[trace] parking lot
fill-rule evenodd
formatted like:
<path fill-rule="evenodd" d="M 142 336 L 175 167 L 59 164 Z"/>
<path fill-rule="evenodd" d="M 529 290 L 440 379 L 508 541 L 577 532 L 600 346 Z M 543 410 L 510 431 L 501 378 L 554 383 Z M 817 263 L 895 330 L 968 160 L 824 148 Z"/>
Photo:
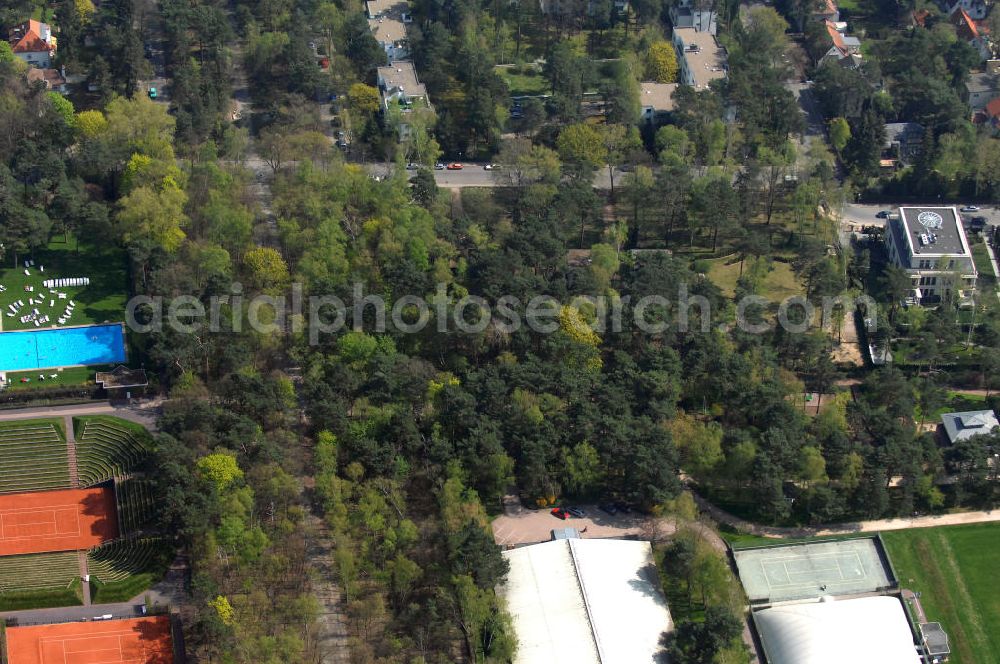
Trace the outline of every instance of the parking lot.
<path fill-rule="evenodd" d="M 548 508 L 533 510 L 509 503 L 504 514 L 496 518 L 491 524 L 496 542 L 503 547 L 547 541 L 551 539 L 553 529 L 576 528 L 585 538 L 600 538 L 640 536 L 648 540 L 652 534 L 648 529 L 654 527 L 660 529 L 655 535 L 662 536 L 670 535 L 674 528 L 663 520 L 654 520 L 645 515 L 634 513 L 609 515 L 594 505 L 581 505 L 587 515 L 582 518 L 570 518 L 563 520 L 553 516 Z"/>

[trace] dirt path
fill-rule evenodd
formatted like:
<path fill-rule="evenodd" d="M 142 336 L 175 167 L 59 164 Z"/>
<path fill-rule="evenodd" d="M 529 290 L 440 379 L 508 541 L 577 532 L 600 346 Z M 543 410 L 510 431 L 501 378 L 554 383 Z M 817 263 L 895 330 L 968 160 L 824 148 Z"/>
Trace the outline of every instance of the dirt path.
<path fill-rule="evenodd" d="M 349 636 L 341 591 L 333 580 L 336 573 L 333 556 L 333 546 L 326 524 L 317 516 L 310 514 L 307 519 L 311 536 L 309 541 L 308 560 L 312 573 L 313 593 L 321 605 L 317 624 L 317 647 L 320 664 L 350 664 Z"/>
<path fill-rule="evenodd" d="M 1000 510 L 980 511 L 928 516 L 874 520 L 823 525 L 814 527 L 802 527 L 794 528 L 786 527 L 764 526 L 741 519 L 715 506 L 692 491 L 699 508 L 719 523 L 723 523 L 746 533 L 758 536 L 778 539 L 787 538 L 796 538 L 894 530 L 968 524 L 1000 521 Z"/>

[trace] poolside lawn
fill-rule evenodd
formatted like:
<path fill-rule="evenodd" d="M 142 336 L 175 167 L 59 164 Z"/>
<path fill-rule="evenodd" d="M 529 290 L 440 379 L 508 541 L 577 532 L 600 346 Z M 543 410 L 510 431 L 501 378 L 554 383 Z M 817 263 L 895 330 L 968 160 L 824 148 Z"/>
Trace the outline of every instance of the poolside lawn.
<path fill-rule="evenodd" d="M 66 386 L 78 386 L 93 382 L 97 371 L 107 371 L 113 369 L 115 365 L 93 365 L 85 366 L 68 367 L 59 371 L 47 370 L 31 370 L 16 372 L 6 372 L 8 383 L 4 389 L 11 390 L 25 390 Z M 40 375 L 46 376 L 44 381 L 39 380 Z M 56 378 L 51 378 L 51 374 L 56 374 Z M 28 379 L 28 382 L 21 382 L 22 379 Z"/>
<path fill-rule="evenodd" d="M 71 236 L 67 242 L 60 237 L 52 241 L 46 248 L 35 251 L 33 255 L 35 266 L 29 269 L 30 276 L 25 275 L 24 260 L 32 255 L 18 255 L 18 265 L 13 267 L 13 256 L 8 254 L 0 271 L 0 283 L 7 288 L 0 295 L 0 307 L 3 331 L 35 329 L 33 322 L 22 324 L 19 317 L 35 308 L 27 304 L 31 295 L 42 295 L 44 301 L 36 306 L 42 314 L 48 314 L 51 320 L 41 327 L 55 326 L 70 299 L 75 301 L 77 307 L 66 325 L 81 325 L 106 322 L 119 322 L 123 320 L 127 296 L 127 263 L 125 253 L 117 248 L 98 247 L 81 242 L 78 249 L 76 240 Z M 60 299 L 41 284 L 45 279 L 90 277 L 89 286 L 61 287 L 54 290 L 67 294 L 66 299 Z M 8 305 L 22 299 L 26 306 L 21 309 L 22 313 L 10 317 Z M 25 286 L 34 286 L 34 292 L 25 292 Z M 48 301 L 55 301 L 50 309 Z M 39 272 L 42 265 L 46 272 Z"/>
<path fill-rule="evenodd" d="M 997 661 L 996 656 L 1000 651 L 1000 595 L 997 591 L 996 574 L 1000 566 L 1000 523 L 990 523 L 886 532 L 882 535 L 901 586 L 920 593 L 922 606 L 929 621 L 939 621 L 949 636 L 952 651 L 951 664 L 978 664 Z"/>

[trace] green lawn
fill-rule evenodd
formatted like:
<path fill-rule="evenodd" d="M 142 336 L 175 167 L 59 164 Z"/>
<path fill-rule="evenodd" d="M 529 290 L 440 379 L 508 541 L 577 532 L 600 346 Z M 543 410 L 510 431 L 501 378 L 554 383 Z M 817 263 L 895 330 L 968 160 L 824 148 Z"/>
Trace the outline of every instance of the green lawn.
<path fill-rule="evenodd" d="M 18 255 L 18 265 L 13 267 L 13 256 L 9 253 L 4 259 L 5 263 L 0 272 L 0 283 L 7 288 L 0 295 L 0 307 L 3 330 L 35 329 L 33 323 L 22 324 L 19 317 L 37 307 L 42 314 L 49 315 L 51 320 L 42 327 L 55 326 L 70 299 L 76 302 L 75 310 L 67 325 L 79 325 L 123 320 L 127 296 L 127 263 L 125 253 L 117 248 L 100 248 L 81 242 L 78 249 L 76 239 L 70 237 L 68 242 L 59 237 L 51 242 L 46 248 L 34 252 L 34 267 L 29 268 L 30 275 L 26 276 L 23 260 L 32 256 Z M 67 299 L 60 299 L 41 284 L 48 278 L 90 277 L 89 286 L 63 287 L 54 289 L 67 295 Z M 10 316 L 9 304 L 22 299 L 25 304 L 20 315 Z M 41 296 L 43 301 L 36 305 L 28 305 L 31 296 Z M 34 286 L 34 292 L 25 292 L 25 286 Z M 39 272 L 44 265 L 45 273 Z"/>
<path fill-rule="evenodd" d="M 995 661 L 1000 649 L 1000 599 L 996 577 L 1000 564 L 1000 522 L 973 525 L 893 531 L 881 534 L 902 587 L 922 593 L 921 602 L 929 620 L 940 622 L 949 635 L 952 651 L 951 664 L 978 664 Z"/>
<path fill-rule="evenodd" d="M 510 96 L 538 95 L 548 94 L 550 90 L 548 80 L 536 69 L 517 68 L 517 71 L 526 73 L 515 73 L 514 67 L 498 66 L 495 70 L 500 77 L 504 79 L 508 86 Z"/>
<path fill-rule="evenodd" d="M 980 287 L 985 288 L 995 284 L 996 281 L 986 245 L 984 242 L 977 238 L 971 240 L 971 248 L 974 262 L 976 269 L 980 276 Z"/>

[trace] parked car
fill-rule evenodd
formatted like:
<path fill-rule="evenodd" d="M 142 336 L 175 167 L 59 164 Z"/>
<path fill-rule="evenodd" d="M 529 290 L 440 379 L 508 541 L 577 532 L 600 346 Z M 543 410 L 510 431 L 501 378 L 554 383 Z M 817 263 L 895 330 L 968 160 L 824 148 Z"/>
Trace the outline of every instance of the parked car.
<path fill-rule="evenodd" d="M 461 170 L 464 168 L 463 164 L 456 162 L 452 162 L 447 165 L 447 169 L 450 170 Z"/>
<path fill-rule="evenodd" d="M 439 162 L 435 164 L 434 169 L 437 170 L 444 170 L 446 166 L 442 163 Z"/>
<path fill-rule="evenodd" d="M 967 206 L 963 206 L 960 210 L 962 212 L 976 212 L 980 210 L 981 209 L 977 206 L 973 205 L 965 205 Z"/>
<path fill-rule="evenodd" d="M 554 516 L 562 520 L 570 518 L 569 512 L 559 507 L 557 507 L 552 509 L 550 513 Z"/>
<path fill-rule="evenodd" d="M 881 211 L 880 211 L 876 214 L 876 218 L 885 219 L 889 218 L 891 212 L 887 210 L 883 210 Z"/>
<path fill-rule="evenodd" d="M 148 90 L 148 95 L 150 99 L 155 99 L 158 97 L 158 93 L 156 88 L 151 86 Z"/>
<path fill-rule="evenodd" d="M 968 224 L 970 230 L 977 232 L 984 230 L 987 224 L 987 219 L 982 216 L 975 216 L 977 217 L 972 217 Z"/>
<path fill-rule="evenodd" d="M 484 165 L 484 170 L 493 170 L 497 166 L 496 165 L 492 163 L 488 163 Z"/>
<path fill-rule="evenodd" d="M 406 164 L 406 170 L 417 170 L 419 166 L 415 163 L 414 162 L 410 162 Z"/>
<path fill-rule="evenodd" d="M 606 503 L 598 505 L 600 509 L 610 515 L 614 515 L 618 513 L 618 506 L 614 503 Z"/>
<path fill-rule="evenodd" d="M 585 510 L 579 507 L 570 507 L 565 510 L 572 516 L 578 518 L 585 518 L 587 515 Z"/>

